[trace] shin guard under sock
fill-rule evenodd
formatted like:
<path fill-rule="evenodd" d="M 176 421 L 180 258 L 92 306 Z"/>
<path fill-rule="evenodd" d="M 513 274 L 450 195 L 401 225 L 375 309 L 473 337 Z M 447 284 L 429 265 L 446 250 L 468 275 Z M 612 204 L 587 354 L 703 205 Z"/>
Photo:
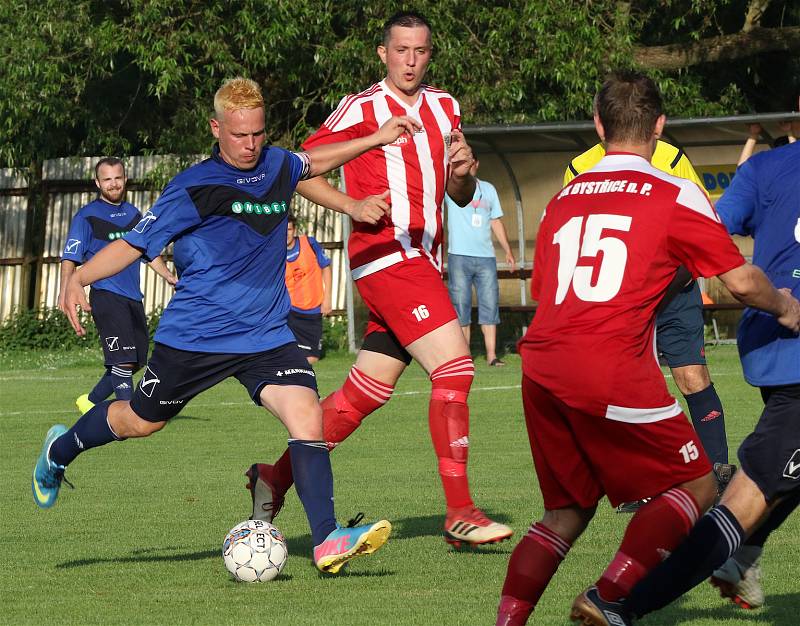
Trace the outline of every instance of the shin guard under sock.
<path fill-rule="evenodd" d="M 744 532 L 737 519 L 724 505 L 720 505 L 702 517 L 694 527 L 684 542 L 680 544 L 668 558 L 653 569 L 648 576 L 636 584 L 626 602 L 626 606 L 634 616 L 641 617 L 670 603 L 710 576 L 713 570 L 721 566 L 738 548 L 743 538 Z"/>
<path fill-rule="evenodd" d="M 603 599 L 614 601 L 628 596 L 634 585 L 640 580 L 684 539 L 696 522 L 700 514 L 697 503 L 690 491 L 680 488 L 673 488 L 641 507 L 632 518 L 627 528 L 618 552 L 597 583 L 598 591 Z"/>
<path fill-rule="evenodd" d="M 474 505 L 470 495 L 466 470 L 469 446 L 469 411 L 467 403 L 468 394 L 474 377 L 474 365 L 469 355 L 451 360 L 431 372 L 432 389 L 429 411 L 429 426 L 435 452 L 438 458 L 439 473 L 441 478 L 448 508 L 457 508 Z"/>
<path fill-rule="evenodd" d="M 383 406 L 391 397 L 394 387 L 371 377 L 353 367 L 342 387 L 325 398 L 321 404 L 323 411 L 323 435 L 329 448 L 332 449 L 356 430 L 366 416 Z M 273 476 L 279 488 L 285 491 L 289 489 L 293 482 L 291 461 L 288 449 L 274 465 Z"/>

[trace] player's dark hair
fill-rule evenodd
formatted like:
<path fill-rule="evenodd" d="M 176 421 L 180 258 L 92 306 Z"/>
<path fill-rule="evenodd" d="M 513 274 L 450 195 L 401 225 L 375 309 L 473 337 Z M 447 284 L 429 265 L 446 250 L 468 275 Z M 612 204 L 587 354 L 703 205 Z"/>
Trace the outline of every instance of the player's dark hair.
<path fill-rule="evenodd" d="M 595 97 L 595 110 L 604 128 L 606 142 L 623 142 L 644 143 L 651 138 L 657 120 L 663 113 L 663 105 L 660 92 L 653 80 L 641 73 L 628 71 L 614 72 L 607 78 Z"/>
<path fill-rule="evenodd" d="M 293 214 L 289 214 L 287 217 L 287 221 L 294 226 L 297 227 L 297 217 Z"/>
<path fill-rule="evenodd" d="M 390 17 L 384 25 L 382 42 L 384 46 L 388 45 L 389 40 L 391 36 L 391 29 L 396 26 L 409 28 L 425 26 L 432 34 L 432 27 L 426 18 L 419 13 L 411 11 L 402 11 L 396 13 Z"/>
<path fill-rule="evenodd" d="M 125 166 L 123 162 L 120 158 L 114 157 L 104 157 L 97 162 L 95 166 L 95 179 L 99 179 L 99 168 L 104 165 L 113 166 L 121 165 L 123 169 L 123 173 L 125 173 Z"/>
<path fill-rule="evenodd" d="M 789 140 L 788 136 L 784 135 L 785 136 L 780 136 L 775 138 L 772 143 L 772 148 L 780 147 L 789 144 Z"/>

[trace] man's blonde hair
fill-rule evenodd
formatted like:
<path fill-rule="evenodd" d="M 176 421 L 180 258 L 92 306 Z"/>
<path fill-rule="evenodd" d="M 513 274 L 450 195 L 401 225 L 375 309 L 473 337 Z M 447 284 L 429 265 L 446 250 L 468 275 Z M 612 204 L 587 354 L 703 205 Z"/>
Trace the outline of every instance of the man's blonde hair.
<path fill-rule="evenodd" d="M 255 81 L 242 77 L 235 78 L 226 80 L 223 84 L 217 91 L 214 98 L 214 108 L 216 117 L 221 118 L 225 111 L 234 111 L 244 109 L 262 108 L 265 106 L 263 96 L 260 87 Z"/>

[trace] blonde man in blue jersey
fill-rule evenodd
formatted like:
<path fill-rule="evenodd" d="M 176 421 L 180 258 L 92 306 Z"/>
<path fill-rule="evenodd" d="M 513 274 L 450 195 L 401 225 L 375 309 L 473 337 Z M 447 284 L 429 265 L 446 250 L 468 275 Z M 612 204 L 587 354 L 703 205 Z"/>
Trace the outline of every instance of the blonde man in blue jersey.
<path fill-rule="evenodd" d="M 659 355 L 665 359 L 671 370 L 675 383 L 686 400 L 691 419 L 706 452 L 713 465 L 720 493 L 730 480 L 736 468 L 728 463 L 728 448 L 724 422 L 723 408 L 709 375 L 704 352 L 704 326 L 702 297 L 697 283 L 693 280 L 681 290 L 659 311 L 657 319 L 657 347 Z M 703 185 L 684 151 L 662 140 L 658 140 L 651 161 L 653 166 L 667 173 L 693 181 L 703 190 Z M 565 186 L 579 174 L 589 170 L 605 156 L 605 148 L 601 142 L 571 160 L 563 176 Z M 620 504 L 618 512 L 630 512 L 638 508 L 641 502 Z"/>

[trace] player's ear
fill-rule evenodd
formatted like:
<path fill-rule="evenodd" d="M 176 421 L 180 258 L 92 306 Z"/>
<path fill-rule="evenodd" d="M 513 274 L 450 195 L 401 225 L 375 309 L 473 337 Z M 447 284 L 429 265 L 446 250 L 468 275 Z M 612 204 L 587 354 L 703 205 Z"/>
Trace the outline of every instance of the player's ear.
<path fill-rule="evenodd" d="M 594 123 L 597 134 L 601 141 L 601 142 L 605 142 L 605 131 L 602 123 L 600 119 L 598 114 L 595 112 L 593 116 Z"/>
<path fill-rule="evenodd" d="M 382 62 L 385 64 L 387 63 L 387 50 L 385 46 L 381 44 L 377 46 L 377 53 Z"/>
<path fill-rule="evenodd" d="M 220 126 L 219 121 L 214 118 L 210 118 L 209 122 L 212 134 L 215 138 L 219 139 L 219 134 Z"/>
<path fill-rule="evenodd" d="M 656 139 L 660 138 L 662 136 L 664 127 L 666 122 L 666 116 L 663 114 L 657 118 L 655 126 L 654 132 Z"/>

